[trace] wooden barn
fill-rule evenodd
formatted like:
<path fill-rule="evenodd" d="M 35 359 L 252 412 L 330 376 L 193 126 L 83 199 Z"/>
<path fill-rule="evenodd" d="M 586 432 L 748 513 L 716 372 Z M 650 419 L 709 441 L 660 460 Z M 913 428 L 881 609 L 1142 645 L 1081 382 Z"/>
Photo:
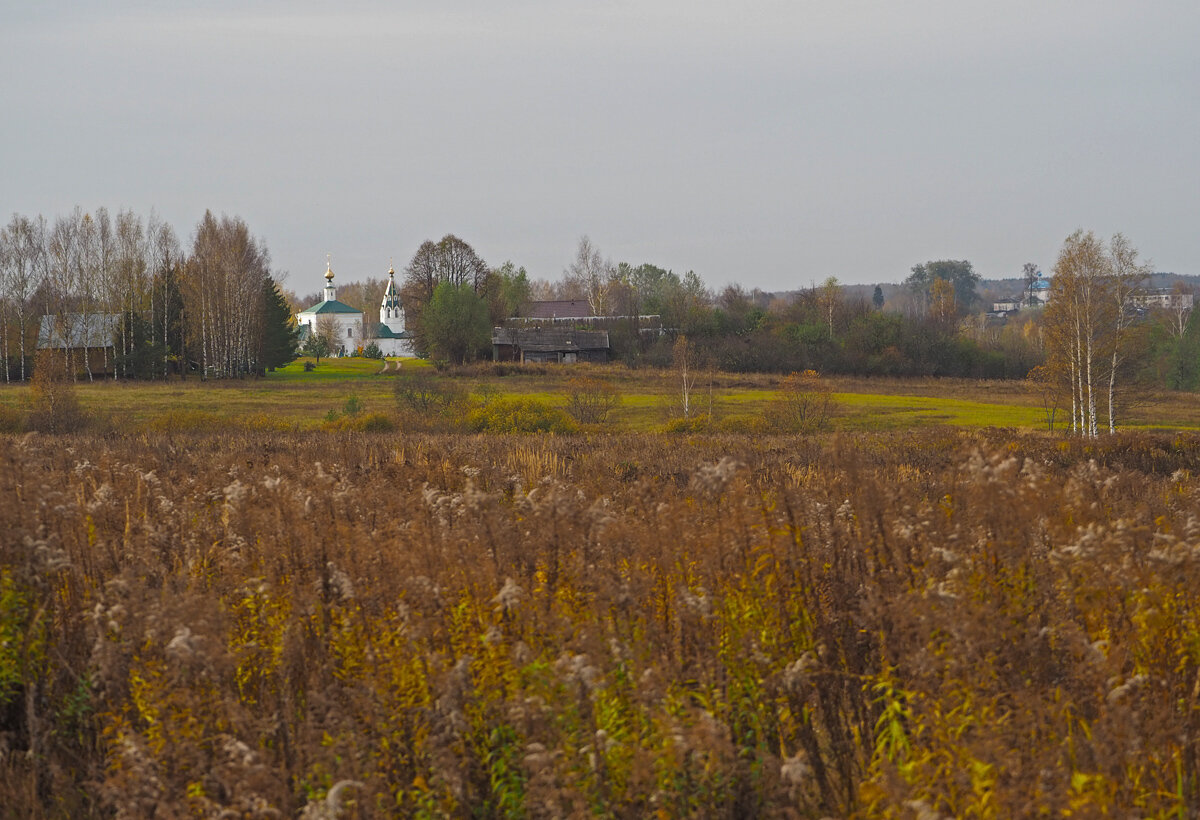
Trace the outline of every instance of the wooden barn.
<path fill-rule="evenodd" d="M 494 361 L 513 361 L 525 363 L 568 363 L 585 362 L 604 363 L 609 360 L 609 335 L 607 331 L 588 331 L 560 328 L 534 328 L 494 328 L 492 341 Z"/>
<path fill-rule="evenodd" d="M 68 313 L 57 315 L 42 315 L 37 346 L 39 350 L 49 349 L 68 351 L 70 360 L 78 376 L 112 373 L 116 353 L 115 340 L 120 329 L 121 313 Z"/>

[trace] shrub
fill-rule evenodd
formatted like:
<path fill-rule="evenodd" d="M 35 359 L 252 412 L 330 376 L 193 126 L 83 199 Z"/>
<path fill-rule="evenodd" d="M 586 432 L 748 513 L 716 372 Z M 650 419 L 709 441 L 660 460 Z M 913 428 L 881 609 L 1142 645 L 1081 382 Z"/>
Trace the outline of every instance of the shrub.
<path fill-rule="evenodd" d="M 825 429 L 834 408 L 831 390 L 815 370 L 807 370 L 800 373 L 793 373 L 784 379 L 768 410 L 768 418 L 773 427 L 782 432 L 807 434 Z"/>
<path fill-rule="evenodd" d="M 693 416 L 672 418 L 665 424 L 664 431 L 668 433 L 697 433 L 710 431 L 711 425 L 710 417 L 706 414 L 698 414 Z"/>
<path fill-rule="evenodd" d="M 353 420 L 354 429 L 364 432 L 381 433 L 394 432 L 397 428 L 396 422 L 386 414 L 377 412 L 363 414 Z"/>
<path fill-rule="evenodd" d="M 250 432 L 281 432 L 292 431 L 296 430 L 296 424 L 281 416 L 265 413 L 257 413 L 241 418 L 239 425 L 240 429 Z"/>
<path fill-rule="evenodd" d="M 28 413 L 16 408 L 4 406 L 0 406 L 0 433 L 19 433 L 25 430 L 28 423 Z"/>
<path fill-rule="evenodd" d="M 363 348 L 362 355 L 367 358 L 374 359 L 383 359 L 383 354 L 377 343 L 371 342 Z"/>
<path fill-rule="evenodd" d="M 332 432 L 346 431 L 380 433 L 393 432 L 399 429 L 395 419 L 384 413 L 379 412 L 363 413 L 352 415 L 338 415 L 335 411 L 331 411 L 321 423 L 321 430 Z"/>
<path fill-rule="evenodd" d="M 761 416 L 752 414 L 731 414 L 718 420 L 715 426 L 717 431 L 723 433 L 750 434 L 760 434 L 768 432 L 769 426 L 766 419 Z"/>
<path fill-rule="evenodd" d="M 477 432 L 497 432 L 529 433 L 538 432 L 561 433 L 576 432 L 578 428 L 573 420 L 565 411 L 554 407 L 544 400 L 526 397 L 498 397 L 468 412 L 466 421 L 469 428 Z"/>
<path fill-rule="evenodd" d="M 145 426 L 151 431 L 171 433 L 196 432 L 213 433 L 227 431 L 231 425 L 230 420 L 217 414 L 197 409 L 172 409 L 163 412 L 147 422 Z"/>
<path fill-rule="evenodd" d="M 620 403 L 621 397 L 614 385 L 606 380 L 585 376 L 578 376 L 567 380 L 567 394 L 568 398 L 567 411 L 576 421 L 585 424 L 596 424 L 606 422 L 610 414 Z"/>
<path fill-rule="evenodd" d="M 463 388 L 447 379 L 430 373 L 428 369 L 423 368 L 403 373 L 395 378 L 393 390 L 405 428 L 419 430 L 439 430 L 457 428 L 467 410 L 468 396 Z"/>
<path fill-rule="evenodd" d="M 356 396 L 352 395 L 345 400 L 342 411 L 344 415 L 353 417 L 359 415 L 364 409 L 364 405 L 361 399 Z"/>
<path fill-rule="evenodd" d="M 31 383 L 32 407 L 28 420 L 29 428 L 39 432 L 57 434 L 76 432 L 84 429 L 88 420 L 75 395 L 73 380 L 68 372 L 63 357 L 54 350 L 40 350 L 35 359 L 35 367 Z"/>

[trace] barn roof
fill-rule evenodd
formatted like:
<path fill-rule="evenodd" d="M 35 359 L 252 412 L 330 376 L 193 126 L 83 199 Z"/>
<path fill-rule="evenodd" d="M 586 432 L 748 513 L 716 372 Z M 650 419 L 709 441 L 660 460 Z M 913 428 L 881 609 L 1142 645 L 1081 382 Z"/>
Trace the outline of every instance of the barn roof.
<path fill-rule="evenodd" d="M 493 332 L 493 344 L 515 345 L 526 351 L 541 352 L 591 350 L 606 350 L 610 348 L 608 331 L 587 331 L 570 329 L 548 328 L 515 329 L 495 328 Z"/>
<path fill-rule="evenodd" d="M 58 315 L 43 315 L 41 319 L 37 345 L 39 349 L 86 348 L 108 348 L 114 346 L 114 338 L 120 326 L 121 314 L 113 313 L 70 313 Z"/>
<path fill-rule="evenodd" d="M 535 301 L 527 303 L 525 307 L 525 318 L 542 319 L 567 318 L 587 318 L 593 316 L 593 312 L 587 300 L 583 299 L 559 300 Z"/>

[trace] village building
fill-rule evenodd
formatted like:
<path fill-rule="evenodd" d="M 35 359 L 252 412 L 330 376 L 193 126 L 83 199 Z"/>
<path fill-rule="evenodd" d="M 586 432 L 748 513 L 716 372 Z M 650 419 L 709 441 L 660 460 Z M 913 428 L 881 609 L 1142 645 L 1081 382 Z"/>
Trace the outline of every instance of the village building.
<path fill-rule="evenodd" d="M 395 269 L 389 268 L 389 280 L 382 299 L 378 324 L 367 325 L 362 311 L 337 300 L 331 262 L 327 262 L 322 300 L 295 315 L 302 345 L 312 333 L 328 332 L 331 344 L 330 356 L 359 355 L 367 345 L 375 343 L 384 356 L 414 356 L 411 335 L 405 330 L 405 316 L 395 281 Z"/>
<path fill-rule="evenodd" d="M 121 327 L 121 313 L 67 313 L 58 315 L 43 315 L 40 319 L 37 348 L 64 351 L 75 369 L 76 375 L 112 373 L 116 355 L 116 339 Z"/>
<path fill-rule="evenodd" d="M 405 328 L 405 314 L 395 281 L 395 270 L 390 267 L 388 272 L 389 278 L 381 303 L 379 321 L 373 340 L 385 356 L 400 356 L 411 357 L 416 355 L 411 336 Z"/>
<path fill-rule="evenodd" d="M 571 299 L 569 300 L 554 300 L 532 301 L 525 304 L 523 318 L 527 319 L 556 321 L 600 318 L 595 316 L 587 299 Z"/>
<path fill-rule="evenodd" d="M 492 339 L 494 361 L 514 361 L 524 363 L 562 363 L 567 364 L 581 362 L 605 363 L 609 360 L 610 343 L 608 331 L 578 330 L 574 329 L 533 327 L 529 328 L 494 328 Z"/>
<path fill-rule="evenodd" d="M 1157 288 L 1133 294 L 1129 298 L 1129 302 L 1133 305 L 1140 308 L 1154 308 L 1166 310 L 1189 311 L 1193 308 L 1194 298 L 1193 293 L 1178 292 L 1165 288 Z"/>
<path fill-rule="evenodd" d="M 1043 307 L 1048 304 L 1051 298 L 1051 280 L 1045 276 L 1039 271 L 1036 278 L 1022 291 L 1022 303 L 1030 307 Z"/>
<path fill-rule="evenodd" d="M 331 268 L 331 262 L 327 261 L 327 270 L 324 276 L 326 283 L 321 301 L 298 313 L 296 319 L 302 345 L 313 333 L 327 333 L 330 343 L 329 355 L 336 356 L 354 355 L 361 348 L 363 337 L 363 312 L 336 299 L 336 287 L 333 283 L 334 274 Z"/>

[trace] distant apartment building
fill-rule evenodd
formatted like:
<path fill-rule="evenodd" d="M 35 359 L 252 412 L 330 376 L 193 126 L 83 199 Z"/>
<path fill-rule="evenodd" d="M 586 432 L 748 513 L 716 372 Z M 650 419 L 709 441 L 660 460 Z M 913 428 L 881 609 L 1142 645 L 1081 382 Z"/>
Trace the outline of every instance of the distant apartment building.
<path fill-rule="evenodd" d="M 1191 293 L 1182 293 L 1163 288 L 1143 291 L 1129 297 L 1129 303 L 1136 307 L 1147 309 L 1188 310 L 1192 309 L 1195 296 Z"/>

